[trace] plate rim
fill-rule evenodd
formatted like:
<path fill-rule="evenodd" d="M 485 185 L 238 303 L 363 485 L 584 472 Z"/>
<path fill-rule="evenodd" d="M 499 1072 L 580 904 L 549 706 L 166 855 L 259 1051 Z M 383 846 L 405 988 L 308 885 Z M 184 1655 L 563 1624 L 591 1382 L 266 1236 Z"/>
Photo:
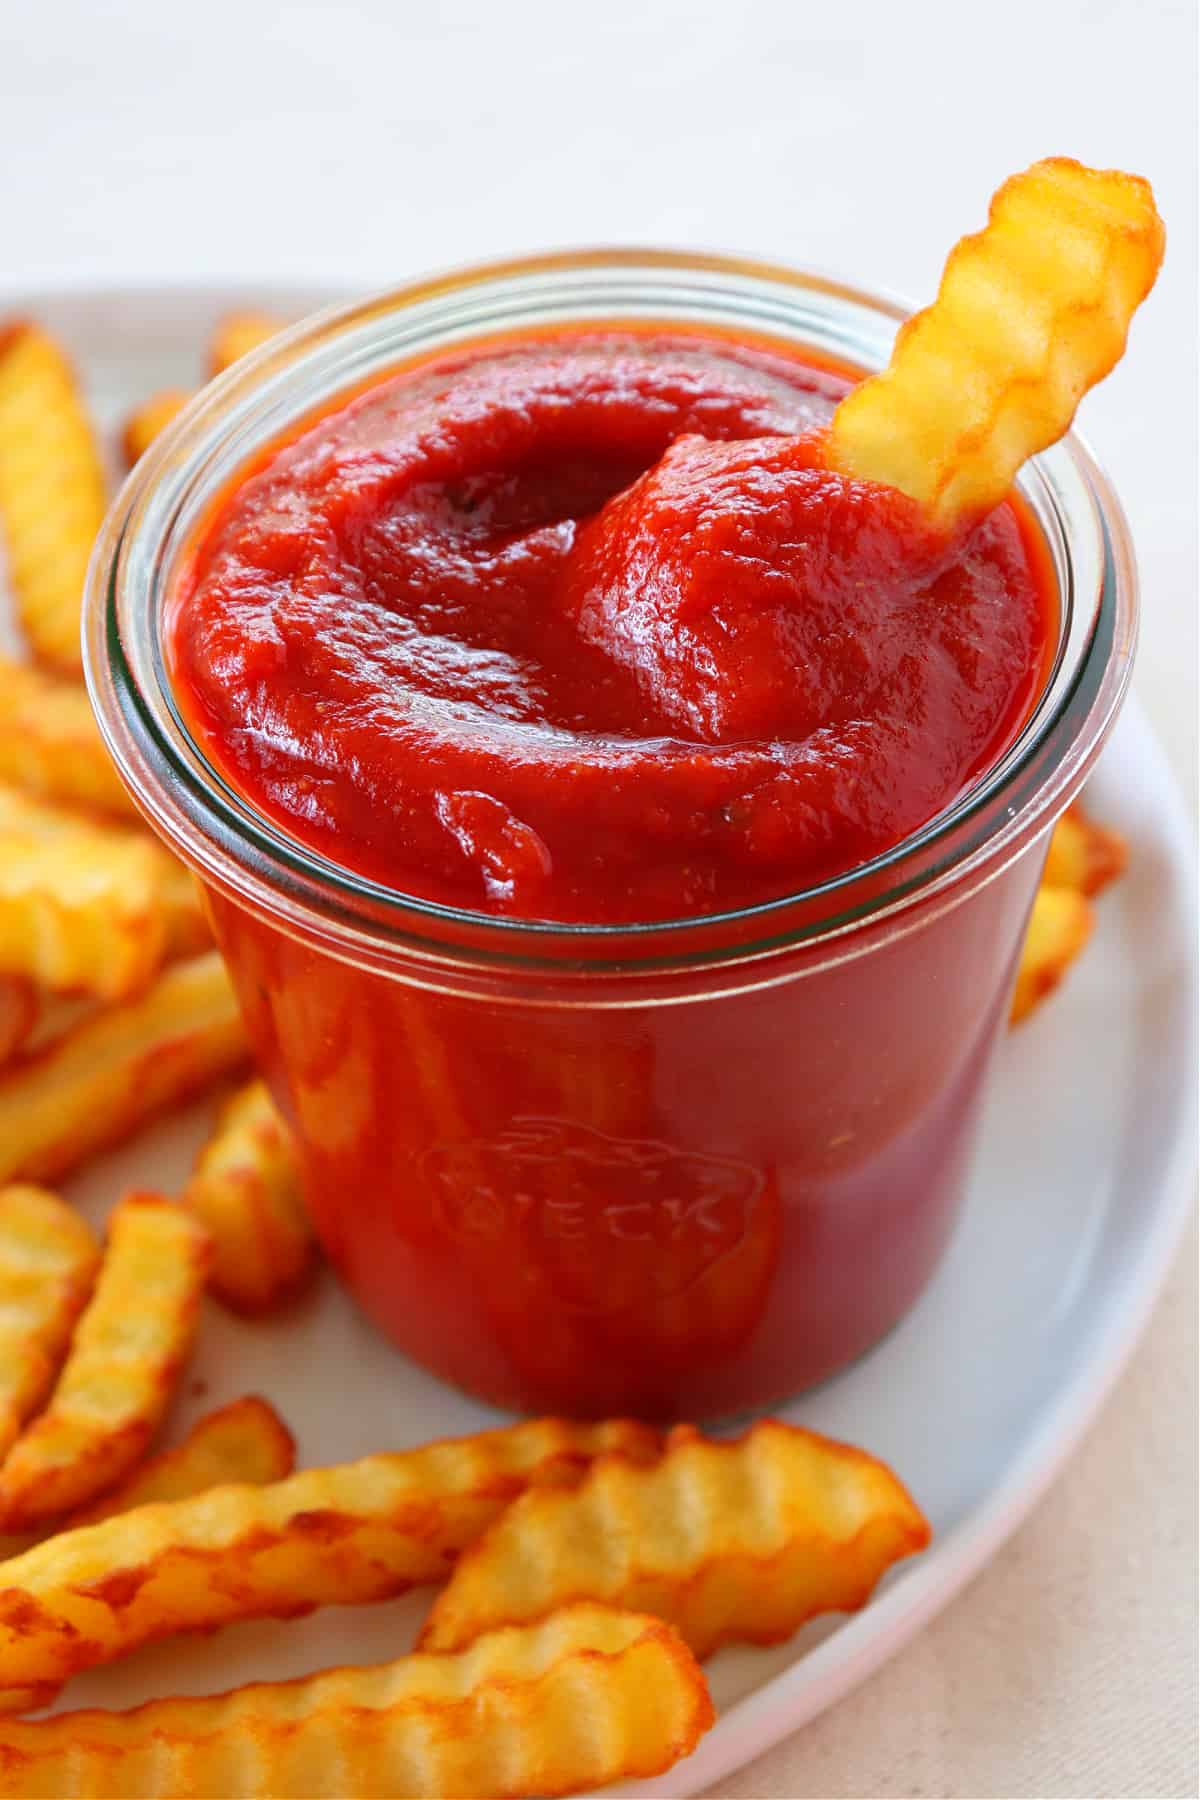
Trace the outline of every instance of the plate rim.
<path fill-rule="evenodd" d="M 728 1708 L 694 1754 L 662 1777 L 605 1791 L 649 1800 L 687 1800 L 766 1752 L 847 1694 L 889 1660 L 969 1582 L 1024 1522 L 1070 1458 L 1110 1394 L 1149 1323 L 1193 1209 L 1196 1163 L 1197 1047 L 1193 1028 L 1173 1082 L 1176 1119 L 1139 1240 L 1126 1261 L 1071 1373 L 1052 1396 L 991 1491 L 863 1611 L 841 1623 L 836 1631 Z M 31 280 L 0 273 L 0 306 L 30 310 L 70 301 L 226 307 L 251 304 L 293 313 L 332 305 L 379 286 L 251 272 L 243 276 L 222 271 L 203 278 L 190 276 L 33 274 Z M 1168 856 L 1168 876 L 1188 917 L 1196 915 L 1195 848 L 1182 789 L 1134 691 L 1120 719 L 1128 756 L 1146 769 L 1149 807 Z M 1181 945 L 1189 990 L 1197 991 L 1195 935 Z"/>

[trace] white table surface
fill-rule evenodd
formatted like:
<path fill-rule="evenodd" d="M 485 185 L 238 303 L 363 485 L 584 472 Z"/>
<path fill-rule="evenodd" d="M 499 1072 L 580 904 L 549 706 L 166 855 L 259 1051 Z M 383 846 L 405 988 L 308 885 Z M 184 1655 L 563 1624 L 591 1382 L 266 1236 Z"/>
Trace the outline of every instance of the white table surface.
<path fill-rule="evenodd" d="M 949 242 L 981 222 L 987 196 L 1005 174 L 1048 152 L 1136 170 L 1152 178 L 1169 231 L 1168 261 L 1119 372 L 1083 405 L 1082 426 L 1113 476 L 1131 517 L 1143 575 L 1145 618 L 1137 686 L 1189 794 L 1196 795 L 1196 9 L 1193 0 L 1026 0 L 986 9 L 956 0 L 864 0 L 841 6 L 794 0 L 616 0 L 586 8 L 569 0 L 292 0 L 209 0 L 183 7 L 156 0 L 0 0 L 0 281 L 295 276 L 379 286 L 429 267 L 563 243 L 620 241 L 731 248 L 814 264 L 927 298 Z M 922 1638 L 849 1700 L 721 1788 L 729 1796 L 1190 1796 L 1196 1794 L 1196 1252 L 1190 1245 L 1141 1350 L 1077 1459 L 1014 1542 Z"/>

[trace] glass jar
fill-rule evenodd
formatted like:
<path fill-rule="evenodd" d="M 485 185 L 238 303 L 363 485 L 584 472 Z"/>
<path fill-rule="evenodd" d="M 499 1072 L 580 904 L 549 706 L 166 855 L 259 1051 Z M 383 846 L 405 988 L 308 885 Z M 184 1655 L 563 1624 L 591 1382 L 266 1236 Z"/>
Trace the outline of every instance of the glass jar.
<path fill-rule="evenodd" d="M 896 849 L 835 880 L 775 902 L 712 918 L 637 927 L 526 923 L 434 905 L 384 888 L 309 851 L 227 785 L 190 737 L 171 691 L 161 637 L 164 604 L 199 519 L 248 457 L 347 390 L 419 355 L 458 348 L 499 332 L 634 319 L 772 336 L 869 369 L 885 362 L 902 306 L 809 273 L 728 259 L 637 250 L 554 255 L 439 276 L 296 326 L 205 390 L 140 461 L 107 520 L 91 566 L 85 628 L 88 680 L 104 733 L 133 796 L 153 827 L 201 878 L 256 1054 L 297 1137 L 313 1221 L 331 1261 L 367 1311 L 404 1351 L 443 1377 L 504 1408 L 702 1418 L 766 1404 L 827 1376 L 867 1350 L 904 1315 L 937 1265 L 962 1199 L 977 1118 L 1050 828 L 1084 780 L 1123 700 L 1136 636 L 1136 582 L 1127 528 L 1107 481 L 1074 437 L 1029 464 L 1019 484 L 1044 533 L 1060 587 L 1060 637 L 1051 677 L 1020 737 L 968 794 Z"/>

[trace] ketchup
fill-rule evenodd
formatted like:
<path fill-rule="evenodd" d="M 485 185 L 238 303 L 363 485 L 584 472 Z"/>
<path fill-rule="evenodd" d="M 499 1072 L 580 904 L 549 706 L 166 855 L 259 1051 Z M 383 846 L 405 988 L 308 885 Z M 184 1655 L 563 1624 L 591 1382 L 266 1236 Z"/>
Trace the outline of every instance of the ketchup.
<path fill-rule="evenodd" d="M 170 642 L 174 675 L 196 731 L 219 768 L 265 813 L 332 860 L 415 897 L 522 919 L 629 924 L 723 912 L 782 896 L 848 870 L 895 845 L 952 802 L 998 757 L 1028 714 L 1046 660 L 1051 593 L 1032 526 L 1012 502 L 950 541 L 931 533 L 904 497 L 823 470 L 820 433 L 848 377 L 788 355 L 680 333 L 612 331 L 532 337 L 397 374 L 320 418 L 228 493 L 175 597 Z"/>

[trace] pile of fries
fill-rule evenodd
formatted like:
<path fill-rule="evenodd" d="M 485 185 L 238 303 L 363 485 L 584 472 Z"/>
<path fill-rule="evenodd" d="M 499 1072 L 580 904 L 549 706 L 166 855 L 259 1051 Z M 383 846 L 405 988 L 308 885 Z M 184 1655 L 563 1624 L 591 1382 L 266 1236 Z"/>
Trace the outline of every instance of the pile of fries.
<path fill-rule="evenodd" d="M 213 944 L 200 893 L 188 872 L 143 828 L 103 745 L 81 678 L 79 638 L 83 573 L 108 500 L 104 452 L 64 347 L 33 322 L 16 320 L 0 324 L 0 541 L 16 622 L 32 656 L 0 655 L 0 1183 L 58 1181 L 97 1152 L 132 1135 L 148 1120 L 242 1069 L 249 1054 L 229 981 Z M 240 1311 L 265 1310 L 296 1289 L 313 1267 L 314 1249 L 300 1202 L 295 1162 L 287 1132 L 259 1083 L 230 1100 L 186 1199 L 211 1236 L 211 1288 Z M 280 320 L 240 313 L 219 322 L 208 350 L 207 372 L 217 374 L 278 329 Z M 130 421 L 123 436 L 129 455 L 141 451 L 174 411 L 161 394 Z"/>
<path fill-rule="evenodd" d="M 81 680 L 80 611 L 85 569 L 108 500 L 105 457 L 63 346 L 33 322 L 0 323 L 0 537 L 17 621 L 33 660 L 0 654 L 0 1181 L 57 1179 L 94 1152 L 131 1134 L 148 1119 L 239 1068 L 247 1052 L 234 1000 L 191 877 L 141 826 L 103 745 Z M 212 352 L 213 365 L 225 362 L 254 321 L 234 319 L 222 326 Z"/>
<path fill-rule="evenodd" d="M 0 1723 L 0 1794 L 92 1795 L 550 1795 L 665 1770 L 694 1747 L 714 1716 L 699 1658 L 726 1642 L 780 1642 L 817 1614 L 861 1607 L 889 1566 L 928 1543 L 929 1525 L 894 1474 L 865 1453 L 769 1419 L 723 1442 L 681 1427 L 664 1439 L 645 1425 L 538 1420 L 329 1468 L 290 1474 L 291 1439 L 263 1402 L 248 1399 L 202 1422 L 180 1448 L 149 1464 L 101 1507 L 66 1519 L 58 1531 L 0 1565 L 0 1704 L 10 1713 L 45 1705 L 71 1676 L 173 1633 L 386 1598 L 415 1586 L 443 1583 L 416 1653 L 379 1667 L 334 1669 L 292 1683 L 258 1684 L 215 1699 L 158 1700 L 126 1714 L 87 1712 Z M 162 1329 L 164 1355 L 189 1327 L 186 1305 Z"/>
<path fill-rule="evenodd" d="M 290 1136 L 261 1080 L 231 1094 L 182 1196 L 129 1193 L 112 1210 L 101 1245 L 76 1209 L 46 1187 L 166 1109 L 236 1073 L 248 1058 L 233 994 L 190 877 L 141 826 L 104 750 L 80 680 L 79 613 L 85 568 L 108 498 L 101 447 L 64 348 L 34 322 L 0 322 L 0 542 L 29 659 L 0 655 L 0 1534 L 0 1795 L 553 1795 L 663 1771 L 692 1750 L 714 1718 L 701 1660 L 724 1644 L 780 1642 L 817 1614 L 861 1608 L 891 1565 L 926 1545 L 930 1526 L 893 1472 L 866 1453 L 770 1419 L 732 1440 L 618 1420 L 584 1425 L 546 1419 L 297 1473 L 293 1437 L 267 1401 L 248 1395 L 203 1417 L 174 1449 L 151 1453 L 188 1361 L 206 1289 L 240 1312 L 260 1314 L 286 1301 L 311 1276 L 315 1258 Z M 945 521 L 1000 496 L 1023 458 L 1066 427 L 1080 393 L 1112 364 L 1162 251 L 1138 184 L 1047 163 L 1001 190 L 988 229 L 952 255 L 938 301 L 901 335 L 892 367 L 840 408 L 830 435 L 830 458 L 850 473 L 893 482 Z M 160 1699 L 129 1713 L 69 1712 L 27 1721 L 76 1675 L 175 1633 L 384 1599 L 419 1585 L 437 1588 L 415 1653 L 375 1668 L 344 1668 L 210 1698 Z M 1011 1018 L 1023 1019 L 1058 982 L 1090 934 L 1092 897 L 1125 866 L 1122 842 L 1072 807 L 1056 827 L 1019 965 Z M 257 313 L 222 320 L 208 352 L 210 374 L 263 341 L 279 323 Z M 132 463 L 190 396 L 175 388 L 152 396 L 125 424 L 121 447 Z M 1017 330 L 1004 295 L 1027 293 L 1027 330 Z M 960 418 L 964 392 L 974 394 L 980 418 Z"/>

